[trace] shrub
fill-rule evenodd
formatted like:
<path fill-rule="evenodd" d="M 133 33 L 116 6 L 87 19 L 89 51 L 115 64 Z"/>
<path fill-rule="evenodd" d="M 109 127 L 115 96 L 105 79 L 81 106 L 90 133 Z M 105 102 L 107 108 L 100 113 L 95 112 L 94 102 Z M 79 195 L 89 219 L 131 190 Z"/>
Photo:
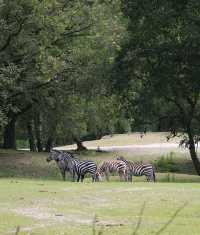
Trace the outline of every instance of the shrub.
<path fill-rule="evenodd" d="M 155 166 L 157 171 L 162 172 L 175 172 L 179 171 L 179 168 L 176 161 L 174 160 L 175 156 L 176 155 L 172 152 L 170 152 L 170 153 L 166 155 L 168 156 L 163 156 L 157 160 L 156 159 L 154 164 Z"/>

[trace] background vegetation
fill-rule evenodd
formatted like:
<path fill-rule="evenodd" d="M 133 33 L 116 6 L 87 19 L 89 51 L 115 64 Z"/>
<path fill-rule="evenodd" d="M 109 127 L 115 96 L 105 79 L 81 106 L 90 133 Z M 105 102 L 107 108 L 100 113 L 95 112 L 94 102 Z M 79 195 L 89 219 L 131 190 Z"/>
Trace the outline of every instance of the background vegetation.
<path fill-rule="evenodd" d="M 32 231 L 36 234 L 57 234 L 58 229 L 62 234 L 87 234 L 91 231 L 91 224 L 99 226 L 97 230 L 101 235 L 101 226 L 111 234 L 125 234 L 129 233 L 138 234 L 137 229 L 142 223 L 141 234 L 199 234 L 199 185 L 193 182 L 199 182 L 200 166 L 198 155 L 198 146 L 200 134 L 200 70 L 200 1 L 191 0 L 79 0 L 0 0 L 0 167 L 0 222 L 0 233 L 15 233 L 17 225 L 23 226 L 22 234 Z M 139 131 L 141 136 L 151 131 L 167 132 L 167 141 L 173 138 L 190 151 L 188 155 L 185 151 L 157 154 L 149 150 L 123 153 L 125 157 L 136 162 L 151 162 L 156 166 L 158 183 L 149 185 L 140 182 L 131 184 L 117 182 L 97 184 L 90 184 L 88 178 L 83 185 L 58 182 L 60 175 L 55 164 L 48 165 L 45 160 L 52 147 L 76 143 L 78 157 L 93 159 L 98 163 L 103 160 L 110 159 L 121 152 L 108 153 L 104 152 L 86 151 L 94 142 L 82 142 L 94 140 L 96 148 L 106 143 L 110 146 L 134 144 L 134 140 L 126 136 L 123 140 L 119 138 L 115 134 L 129 133 Z M 106 135 L 115 137 L 110 142 L 101 137 Z M 25 151 L 15 151 L 20 148 L 29 148 L 32 153 Z M 101 218 L 93 224 L 95 212 Z M 161 143 L 155 133 L 153 143 Z M 187 184 L 173 184 L 173 182 L 190 182 Z M 135 181 L 144 181 L 144 178 L 136 178 Z M 113 181 L 119 180 L 113 175 Z M 180 212 L 180 218 L 175 216 Z"/>
<path fill-rule="evenodd" d="M 49 151 L 53 146 L 76 143 L 79 150 L 85 149 L 81 142 L 85 140 L 100 139 L 104 134 L 123 133 L 133 131 L 171 131 L 169 138 L 179 135 L 183 138 L 181 144 L 188 147 L 196 172 L 200 175 L 200 164 L 195 149 L 199 139 L 199 100 L 200 85 L 199 78 L 199 12 L 200 6 L 198 2 L 192 0 L 182 1 L 132 1 L 114 0 L 110 1 L 94 0 L 77 0 L 73 1 L 53 0 L 33 0 L 29 1 L 21 0 L 8 1 L 0 0 L 0 7 L 0 114 L 0 141 L 3 148 L 15 149 L 20 146 L 29 146 L 31 151 Z"/>

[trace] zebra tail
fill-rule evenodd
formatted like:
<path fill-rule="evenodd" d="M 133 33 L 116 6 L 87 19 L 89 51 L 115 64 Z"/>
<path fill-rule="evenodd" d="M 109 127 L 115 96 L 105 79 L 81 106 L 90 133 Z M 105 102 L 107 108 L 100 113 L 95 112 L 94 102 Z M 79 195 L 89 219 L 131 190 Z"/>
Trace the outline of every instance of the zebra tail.
<path fill-rule="evenodd" d="M 155 169 L 153 172 L 153 181 L 156 182 Z"/>

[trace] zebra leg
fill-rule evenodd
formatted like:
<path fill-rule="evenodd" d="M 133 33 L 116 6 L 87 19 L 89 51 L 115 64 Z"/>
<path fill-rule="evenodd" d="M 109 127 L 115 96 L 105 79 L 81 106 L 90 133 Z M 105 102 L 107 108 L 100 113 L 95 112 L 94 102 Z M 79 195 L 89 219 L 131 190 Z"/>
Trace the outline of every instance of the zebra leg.
<path fill-rule="evenodd" d="M 61 170 L 61 174 L 62 174 L 63 181 L 65 181 L 65 170 Z"/>
<path fill-rule="evenodd" d="M 75 179 L 75 171 L 73 169 L 72 176 L 72 180 L 74 183 Z"/>
<path fill-rule="evenodd" d="M 153 182 L 155 182 L 156 181 L 155 172 L 153 172 Z"/>
<path fill-rule="evenodd" d="M 78 174 L 77 181 L 78 183 L 80 179 L 80 174 Z"/>
<path fill-rule="evenodd" d="M 95 174 L 93 174 L 92 177 L 92 182 L 94 182 L 96 178 Z"/>
<path fill-rule="evenodd" d="M 149 178 L 149 181 L 154 182 L 155 182 L 155 174 L 153 172 L 152 174 Z"/>
<path fill-rule="evenodd" d="M 81 175 L 81 181 L 82 183 L 84 179 L 84 175 Z"/>
<path fill-rule="evenodd" d="M 131 181 L 129 180 L 131 173 L 130 172 L 126 170 L 124 173 L 124 178 L 126 182 L 127 182 Z M 132 179 L 131 180 L 132 182 Z"/>
<path fill-rule="evenodd" d="M 121 172 L 119 172 L 119 175 L 120 181 L 123 181 L 122 178 L 123 173 Z"/>
<path fill-rule="evenodd" d="M 151 180 L 151 176 L 147 175 L 146 176 L 147 182 L 150 182 Z"/>
<path fill-rule="evenodd" d="M 128 182 L 132 182 L 132 174 L 130 172 L 128 175 Z"/>
<path fill-rule="evenodd" d="M 128 182 L 129 182 L 129 174 L 126 173 L 124 177 L 125 177 L 125 181 Z"/>
<path fill-rule="evenodd" d="M 109 176 L 108 172 L 105 172 L 105 176 L 107 181 L 109 181 Z"/>

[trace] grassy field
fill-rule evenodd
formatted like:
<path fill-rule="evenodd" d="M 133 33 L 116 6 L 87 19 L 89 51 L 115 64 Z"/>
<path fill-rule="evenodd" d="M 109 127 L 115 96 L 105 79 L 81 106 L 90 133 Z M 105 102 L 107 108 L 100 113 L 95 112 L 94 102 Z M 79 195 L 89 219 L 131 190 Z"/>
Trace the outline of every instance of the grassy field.
<path fill-rule="evenodd" d="M 200 234 L 199 214 L 200 202 L 199 198 L 200 194 L 200 185 L 193 183 L 182 184 L 178 183 L 123 183 L 125 182 L 94 183 L 86 182 L 82 184 L 78 183 L 55 181 L 15 179 L 0 179 L 0 234 L 14 234 L 17 226 L 20 226 L 20 234 L 25 235 L 31 234 L 34 235 L 57 235 L 61 234 L 76 235 L 80 234 L 85 235 L 95 235 L 93 230 L 95 225 L 96 234 L 101 231 L 105 234 L 113 234 L 128 235 L 133 233 L 139 221 L 141 225 L 137 234 L 147 235 L 151 234 L 196 235 Z M 157 233 L 169 223 L 162 233 Z"/>
<path fill-rule="evenodd" d="M 0 150 L 0 235 L 15 234 L 17 226 L 20 226 L 20 230 L 19 235 L 62 235 L 66 234 L 71 235 L 97 235 L 104 234 L 112 235 L 116 234 L 123 235 L 142 235 L 149 234 L 156 235 L 160 234 L 169 235 L 195 235 L 200 234 L 199 214 L 200 204 L 200 177 L 196 175 L 188 153 L 179 151 L 171 152 L 161 155 L 150 150 L 142 152 L 104 152 L 88 151 L 76 154 L 79 159 L 91 159 L 95 161 L 99 164 L 104 160 L 113 159 L 118 155 L 122 155 L 131 160 L 137 162 L 151 162 L 156 166 L 157 183 L 146 183 L 144 177 L 134 177 L 134 182 L 130 183 L 124 182 L 119 182 L 118 176 L 112 176 L 110 182 L 92 183 L 90 178 L 86 178 L 85 183 L 62 182 L 60 173 L 55 162 L 47 163 L 46 161 L 47 153 L 32 153 L 25 151 L 10 151 Z M 149 140 L 154 138 L 156 134 L 149 136 Z M 122 135 L 119 142 L 125 142 Z M 159 140 L 160 133 L 157 136 Z"/>

